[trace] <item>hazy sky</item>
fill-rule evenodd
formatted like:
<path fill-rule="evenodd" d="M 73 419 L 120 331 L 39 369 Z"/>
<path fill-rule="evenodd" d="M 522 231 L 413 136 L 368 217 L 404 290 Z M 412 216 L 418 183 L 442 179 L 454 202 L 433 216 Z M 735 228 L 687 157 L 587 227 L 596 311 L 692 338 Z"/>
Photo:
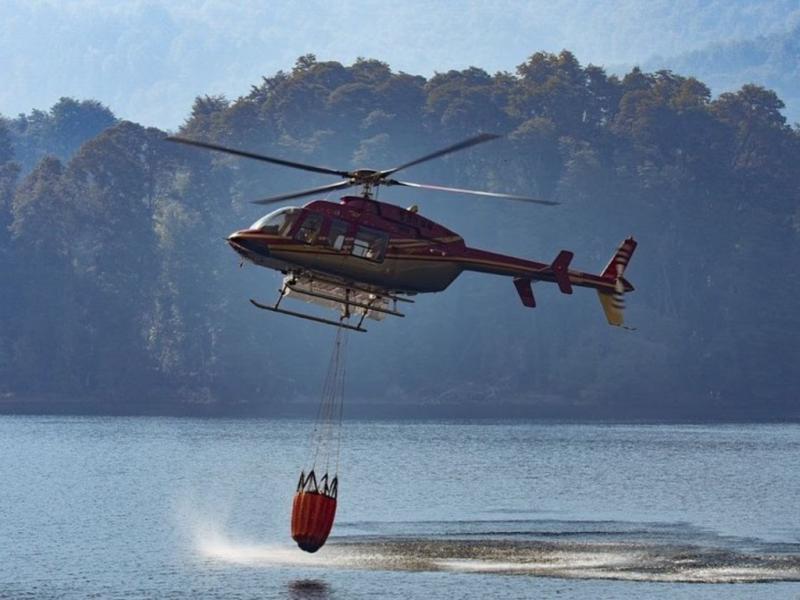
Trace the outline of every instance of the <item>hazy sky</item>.
<path fill-rule="evenodd" d="M 195 95 L 224 94 L 232 99 L 243 94 L 264 75 L 290 69 L 299 55 L 313 52 L 321 60 L 338 60 L 348 64 L 360 56 L 387 61 L 394 69 L 427 76 L 434 72 L 474 65 L 490 71 L 512 70 L 536 50 L 573 49 L 582 63 L 613 64 L 641 62 L 655 54 L 669 56 L 722 40 L 743 38 L 783 30 L 800 19 L 800 1 L 656 0 L 444 1 L 407 0 L 395 3 L 367 0 L 355 2 L 263 0 L 0 0 L 0 114 L 11 116 L 37 108 L 47 108 L 63 95 L 97 99 L 108 105 L 119 116 L 163 128 L 175 128 L 186 118 Z"/>

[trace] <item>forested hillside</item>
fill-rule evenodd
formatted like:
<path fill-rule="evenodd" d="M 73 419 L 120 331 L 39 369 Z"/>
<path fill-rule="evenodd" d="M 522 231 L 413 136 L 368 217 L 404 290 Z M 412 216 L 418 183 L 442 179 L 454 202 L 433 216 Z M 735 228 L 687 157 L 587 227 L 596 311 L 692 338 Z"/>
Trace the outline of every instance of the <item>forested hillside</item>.
<path fill-rule="evenodd" d="M 444 293 L 419 297 L 405 319 L 376 324 L 351 339 L 347 397 L 352 415 L 538 416 L 585 419 L 770 419 L 799 417 L 800 315 L 796 309 L 800 288 L 800 131 L 787 125 L 776 93 L 751 85 L 713 99 L 703 82 L 667 71 L 610 77 L 599 67 L 582 65 L 567 51 L 557 55 L 537 53 L 511 73 L 489 74 L 478 68 L 440 73 L 428 79 L 403 73 L 375 60 L 360 60 L 349 66 L 302 56 L 291 72 L 266 77 L 235 102 L 217 97 L 198 98 L 179 133 L 185 136 L 331 167 L 388 167 L 482 131 L 508 134 L 504 139 L 408 170 L 408 180 L 543 196 L 563 203 L 553 209 L 395 188 L 382 191 L 381 200 L 420 205 L 421 213 L 463 234 L 468 244 L 549 262 L 563 248 L 575 251 L 574 268 L 599 272 L 623 238 L 633 233 L 641 244 L 626 274 L 637 290 L 627 297 L 630 332 L 608 326 L 594 292 L 579 290 L 570 298 L 544 284 L 537 287 L 538 308 L 523 309 L 510 279 L 465 274 Z M 264 212 L 247 201 L 332 180 L 165 143 L 165 132 L 122 120 L 97 103 L 62 100 L 52 111 L 0 121 L 0 410 L 259 414 L 296 413 L 319 392 L 334 333 L 326 327 L 253 310 L 248 297 L 273 299 L 280 276 L 254 266 L 241 269 L 223 237 L 255 220 Z"/>
<path fill-rule="evenodd" d="M 759 36 L 754 38 L 712 44 L 705 48 L 668 58 L 653 58 L 646 63 L 646 67 L 654 70 L 667 67 L 682 73 L 688 73 L 702 79 L 716 92 L 737 89 L 742 82 L 755 82 L 775 90 L 787 106 L 785 113 L 791 122 L 800 122 L 800 24 L 785 32 Z"/>

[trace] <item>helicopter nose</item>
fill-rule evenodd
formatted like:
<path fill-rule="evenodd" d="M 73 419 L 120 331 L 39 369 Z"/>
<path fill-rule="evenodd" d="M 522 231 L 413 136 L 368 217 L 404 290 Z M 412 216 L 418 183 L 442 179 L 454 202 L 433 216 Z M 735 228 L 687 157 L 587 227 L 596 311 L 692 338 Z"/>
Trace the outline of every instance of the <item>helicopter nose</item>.
<path fill-rule="evenodd" d="M 269 254 L 267 245 L 260 240 L 254 238 L 248 235 L 246 231 L 237 231 L 228 236 L 227 240 L 229 244 L 236 252 L 245 256 L 259 255 L 264 256 Z"/>

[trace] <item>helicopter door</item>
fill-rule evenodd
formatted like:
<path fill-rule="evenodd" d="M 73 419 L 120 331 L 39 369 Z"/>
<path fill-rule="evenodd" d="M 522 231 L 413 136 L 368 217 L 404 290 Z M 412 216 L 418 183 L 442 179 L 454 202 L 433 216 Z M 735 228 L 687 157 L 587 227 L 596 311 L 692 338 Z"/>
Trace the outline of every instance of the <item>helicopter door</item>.
<path fill-rule="evenodd" d="M 330 220 L 330 223 L 327 234 L 327 244 L 336 251 L 343 251 L 346 244 L 346 239 L 350 226 L 348 223 L 335 218 Z"/>
<path fill-rule="evenodd" d="M 296 240 L 303 242 L 307 244 L 311 244 L 315 242 L 320 232 L 323 222 L 323 215 L 316 213 L 307 214 L 297 230 L 294 236 Z"/>

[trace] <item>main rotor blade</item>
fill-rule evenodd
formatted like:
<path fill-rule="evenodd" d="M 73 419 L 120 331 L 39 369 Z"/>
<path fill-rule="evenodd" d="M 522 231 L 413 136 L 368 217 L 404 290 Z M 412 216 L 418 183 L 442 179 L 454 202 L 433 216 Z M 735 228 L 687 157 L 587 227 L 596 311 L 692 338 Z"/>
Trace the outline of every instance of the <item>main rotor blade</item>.
<path fill-rule="evenodd" d="M 168 136 L 165 140 L 216 151 L 284 166 L 319 173 L 349 177 L 348 171 L 342 171 L 290 161 L 226 147 L 210 143 L 183 138 L 175 136 Z"/>
<path fill-rule="evenodd" d="M 349 181 L 342 181 L 335 183 L 286 194 L 281 195 L 258 200 L 250 201 L 255 204 L 265 205 L 279 202 L 285 200 L 307 196 L 322 192 L 338 189 L 343 189 L 354 185 Z"/>
<path fill-rule="evenodd" d="M 396 185 L 438 191 L 453 192 L 466 194 L 500 198 L 544 205 L 558 205 L 558 202 L 550 201 L 524 196 L 510 194 L 455 188 L 449 187 L 392 180 L 388 180 L 383 184 L 388 185 Z"/>
<path fill-rule="evenodd" d="M 462 141 L 458 143 L 406 163 L 391 169 L 381 171 L 379 176 L 385 177 L 405 168 L 463 149 L 488 141 L 501 137 L 500 135 L 494 134 L 484 133 Z"/>

